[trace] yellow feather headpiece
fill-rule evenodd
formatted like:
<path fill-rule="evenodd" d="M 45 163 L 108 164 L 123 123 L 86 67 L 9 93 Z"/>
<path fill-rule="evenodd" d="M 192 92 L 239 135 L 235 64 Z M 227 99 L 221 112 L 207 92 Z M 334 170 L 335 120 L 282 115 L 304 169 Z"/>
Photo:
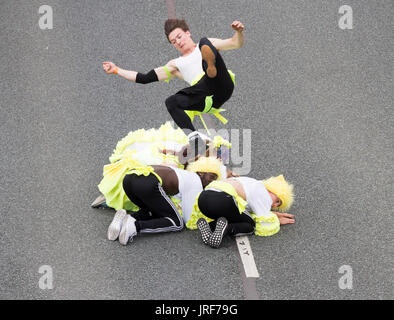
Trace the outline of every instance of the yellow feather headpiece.
<path fill-rule="evenodd" d="M 278 175 L 280 176 L 270 178 L 262 181 L 267 190 L 271 192 L 277 196 L 281 200 L 282 204 L 277 208 L 281 211 L 287 211 L 291 206 L 294 200 L 293 185 L 290 184 L 285 180 L 283 175 Z"/>
<path fill-rule="evenodd" d="M 218 159 L 214 157 L 200 157 L 198 160 L 193 162 L 188 165 L 186 170 L 194 172 L 202 172 L 215 173 L 218 177 L 219 180 L 221 177 L 221 170 L 222 162 Z"/>

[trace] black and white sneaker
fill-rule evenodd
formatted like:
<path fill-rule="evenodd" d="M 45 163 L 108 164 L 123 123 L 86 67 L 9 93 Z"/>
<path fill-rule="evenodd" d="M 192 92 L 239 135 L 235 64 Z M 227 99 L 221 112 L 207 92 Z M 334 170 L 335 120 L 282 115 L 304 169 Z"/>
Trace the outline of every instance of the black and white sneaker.
<path fill-rule="evenodd" d="M 222 242 L 224 236 L 228 227 L 228 222 L 226 218 L 222 217 L 220 217 L 217 221 L 215 230 L 210 238 L 209 243 L 209 245 L 213 248 L 218 248 Z"/>
<path fill-rule="evenodd" d="M 201 218 L 197 221 L 197 226 L 201 234 L 202 242 L 207 245 L 209 245 L 209 243 L 210 239 L 213 234 L 208 223 L 205 219 Z"/>

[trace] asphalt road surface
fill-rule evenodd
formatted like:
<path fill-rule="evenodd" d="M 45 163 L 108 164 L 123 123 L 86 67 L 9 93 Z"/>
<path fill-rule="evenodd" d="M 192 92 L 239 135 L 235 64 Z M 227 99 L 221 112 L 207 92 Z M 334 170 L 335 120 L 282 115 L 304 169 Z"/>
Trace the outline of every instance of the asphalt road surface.
<path fill-rule="evenodd" d="M 234 164 L 234 169 L 257 179 L 282 174 L 295 185 L 296 201 L 290 212 L 296 216 L 296 224 L 282 227 L 279 233 L 270 237 L 249 236 L 259 279 L 245 279 L 236 243 L 228 238 L 218 251 L 202 245 L 197 231 L 141 236 L 125 247 L 106 239 L 106 232 L 114 211 L 92 209 L 89 204 L 96 198 L 103 169 L 117 142 L 131 130 L 158 127 L 170 118 L 164 104 L 165 98 L 187 85 L 180 80 L 140 86 L 102 71 L 101 63 L 109 59 L 123 68 L 145 72 L 162 65 L 178 55 L 164 37 L 163 24 L 168 15 L 167 4 L 172 1 L 113 0 L 21 1 L 2 0 L 0 4 L 1 47 L 0 52 L 1 78 L 0 173 L 0 299 L 384 299 L 393 299 L 393 167 L 394 159 L 393 64 L 393 4 L 391 0 L 373 1 L 337 0 L 269 1 L 175 1 L 176 16 L 187 18 L 195 42 L 202 36 L 225 38 L 232 37 L 231 21 L 240 20 L 245 24 L 245 43 L 241 49 L 222 53 L 227 65 L 237 75 L 234 95 L 224 106 L 229 123 L 225 126 L 213 119 L 216 128 L 240 133 L 241 139 L 231 141 L 251 158 L 251 165 Z M 339 28 L 339 8 L 346 3 L 353 10 L 353 29 Z M 39 7 L 45 4 L 53 8 L 53 28 L 41 30 Z M 251 135 L 251 143 L 241 138 L 243 133 Z"/>

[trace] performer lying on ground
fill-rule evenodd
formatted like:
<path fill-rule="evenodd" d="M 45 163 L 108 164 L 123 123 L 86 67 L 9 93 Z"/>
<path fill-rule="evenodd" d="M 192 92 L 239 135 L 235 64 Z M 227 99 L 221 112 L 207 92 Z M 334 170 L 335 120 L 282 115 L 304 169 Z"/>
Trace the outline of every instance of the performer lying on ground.
<path fill-rule="evenodd" d="M 187 222 L 192 214 L 193 205 L 197 196 L 207 184 L 220 177 L 220 169 L 221 163 L 218 159 L 211 157 L 203 157 L 189 165 L 189 171 L 172 167 L 164 166 L 141 166 L 135 165 L 126 175 L 123 180 L 123 188 L 128 198 L 140 208 L 138 212 L 128 215 L 124 209 L 118 210 L 108 229 L 108 240 L 116 240 L 119 236 L 119 242 L 125 246 L 138 233 L 154 233 L 176 231 L 182 230 L 184 226 L 184 221 Z M 181 205 L 181 209 L 173 202 L 169 196 L 176 196 L 180 197 Z"/>
<path fill-rule="evenodd" d="M 226 122 L 224 118 L 219 115 L 220 107 L 231 97 L 234 87 L 234 76 L 227 68 L 219 52 L 221 50 L 229 50 L 239 48 L 243 45 L 244 38 L 243 34 L 244 26 L 240 21 L 234 21 L 231 26 L 235 33 L 232 38 L 225 39 L 211 38 L 202 38 L 197 45 L 191 37 L 190 29 L 184 20 L 176 19 L 167 19 L 164 28 L 168 41 L 180 52 L 181 56 L 168 62 L 165 66 L 158 67 L 145 74 L 144 73 L 122 69 L 111 62 L 103 62 L 103 69 L 108 74 L 113 73 L 133 82 L 144 84 L 163 80 L 168 81 L 175 76 L 188 82 L 190 86 L 180 91 L 166 99 L 165 103 L 168 110 L 176 124 L 185 131 L 196 154 L 203 155 L 205 150 L 201 139 L 192 123 L 194 112 L 213 113 L 224 122 Z M 188 115 L 185 111 L 193 111 Z"/>
<path fill-rule="evenodd" d="M 106 207 L 114 208 L 115 210 L 124 209 L 131 211 L 136 211 L 140 208 L 129 200 L 122 187 L 122 181 L 127 171 L 134 165 L 136 161 L 144 165 L 165 165 L 183 169 L 187 163 L 184 163 L 183 152 L 188 143 L 187 137 L 180 128 L 174 129 L 169 121 L 167 122 L 158 129 L 153 128 L 148 130 L 141 129 L 129 132 L 127 136 L 121 139 L 117 144 L 110 158 L 110 164 L 105 165 L 103 169 L 103 177 L 98 187 L 101 193 L 91 205 L 93 208 Z M 212 140 L 208 142 L 210 147 L 205 156 L 219 154 L 220 158 L 232 145 L 226 140 L 219 136 L 215 136 Z M 224 178 L 235 175 L 222 164 L 221 171 L 221 176 Z"/>
<path fill-rule="evenodd" d="M 215 248 L 219 247 L 225 235 L 238 236 L 254 233 L 260 236 L 269 236 L 278 232 L 281 225 L 294 223 L 294 215 L 286 213 L 280 213 L 272 212 L 271 210 L 287 211 L 291 206 L 293 202 L 293 186 L 286 181 L 282 175 L 261 181 L 247 177 L 230 178 L 223 181 L 214 181 L 207 186 L 201 193 L 196 201 L 191 219 L 187 222 L 187 227 L 191 229 L 198 228 L 200 230 L 203 243 Z"/>

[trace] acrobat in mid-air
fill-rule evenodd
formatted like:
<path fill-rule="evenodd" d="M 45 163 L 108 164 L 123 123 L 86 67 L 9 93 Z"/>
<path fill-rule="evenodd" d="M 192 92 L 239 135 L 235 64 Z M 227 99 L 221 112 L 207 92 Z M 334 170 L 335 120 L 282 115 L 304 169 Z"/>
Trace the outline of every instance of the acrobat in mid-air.
<path fill-rule="evenodd" d="M 244 26 L 240 21 L 235 21 L 230 25 L 235 32 L 231 38 L 225 39 L 203 37 L 197 44 L 192 39 L 190 30 L 185 20 L 177 19 L 167 19 L 164 28 L 168 41 L 178 50 L 181 56 L 175 59 L 170 60 L 166 65 L 155 68 L 146 73 L 122 69 L 111 62 L 103 62 L 103 69 L 108 74 L 116 74 L 130 81 L 142 84 L 146 84 L 158 81 L 168 81 L 175 77 L 185 80 L 190 86 L 179 91 L 165 100 L 165 104 L 175 123 L 187 133 L 193 153 L 202 155 L 205 151 L 204 139 L 198 133 L 192 123 L 194 115 L 202 113 L 211 113 L 215 115 L 225 123 L 226 121 L 219 113 L 224 110 L 219 108 L 232 96 L 234 88 L 234 74 L 227 68 L 219 51 L 235 49 L 242 47 L 244 40 Z"/>

